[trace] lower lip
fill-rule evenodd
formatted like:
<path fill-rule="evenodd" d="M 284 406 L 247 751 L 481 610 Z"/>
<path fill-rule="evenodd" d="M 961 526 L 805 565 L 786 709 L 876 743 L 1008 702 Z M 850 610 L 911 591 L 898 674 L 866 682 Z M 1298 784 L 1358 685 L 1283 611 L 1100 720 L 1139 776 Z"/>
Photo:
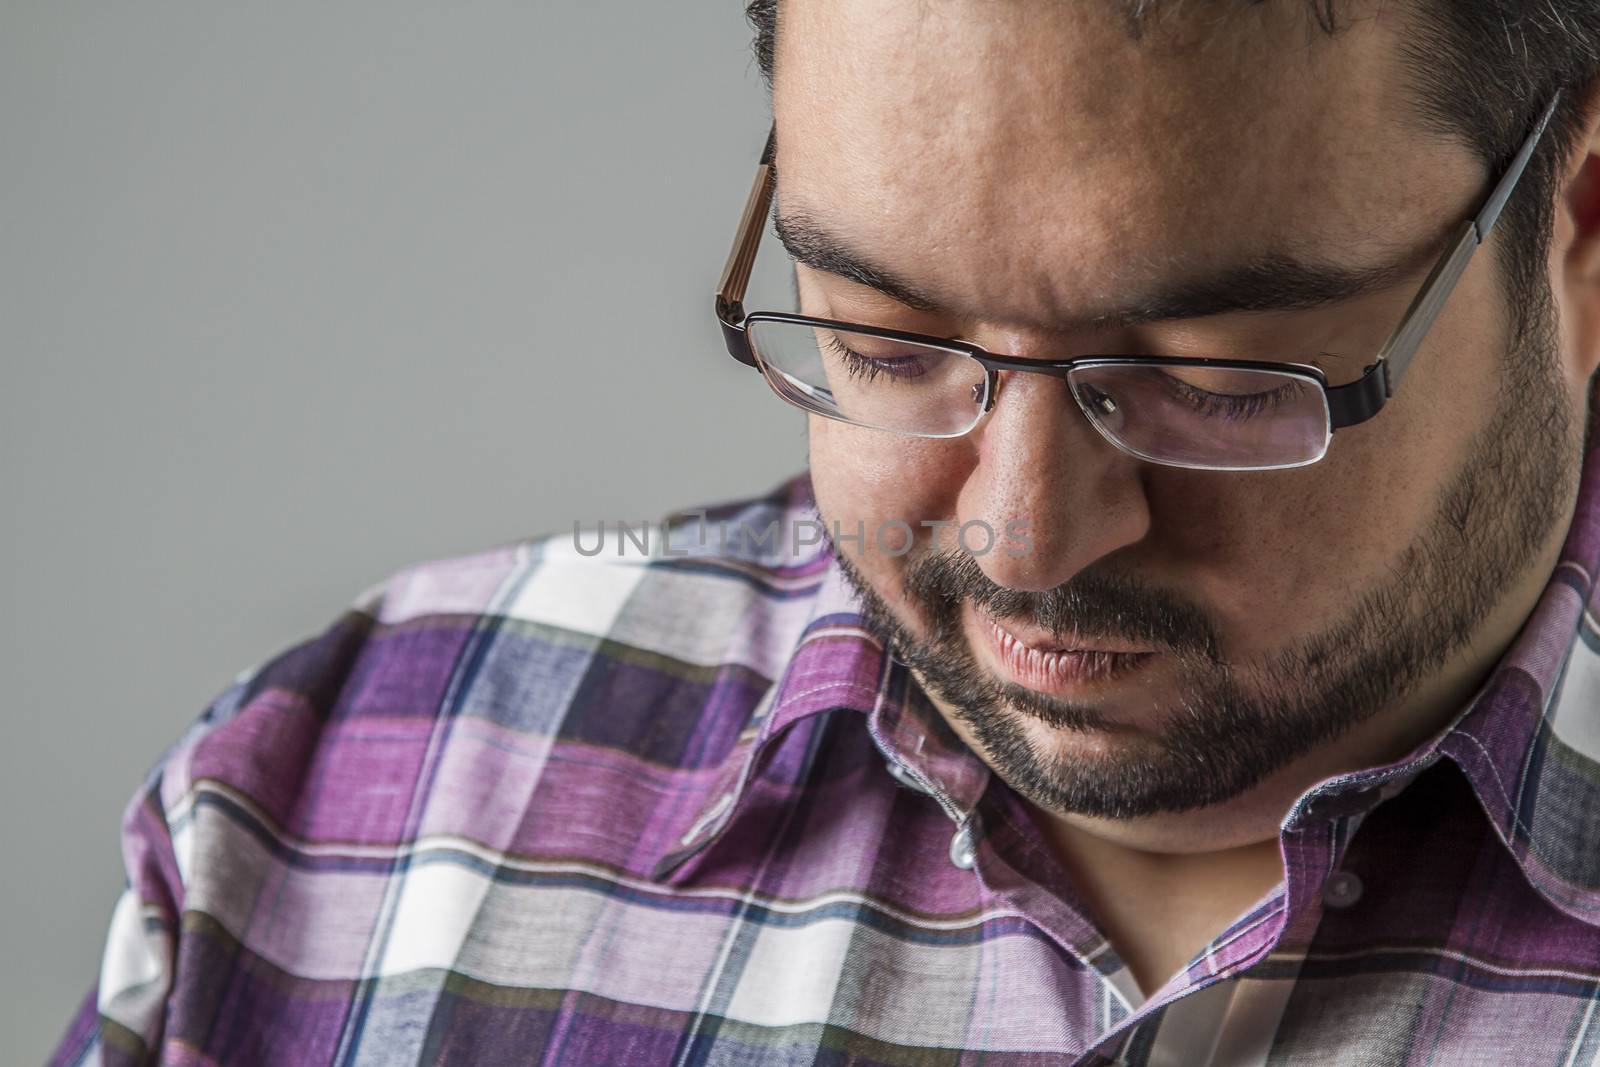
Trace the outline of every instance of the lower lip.
<path fill-rule="evenodd" d="M 1043 651 L 1027 646 L 979 612 L 976 618 L 993 655 L 1014 682 L 1031 690 L 1053 695 L 1069 695 L 1098 684 L 1122 678 L 1148 663 L 1156 654 L 1151 652 Z"/>

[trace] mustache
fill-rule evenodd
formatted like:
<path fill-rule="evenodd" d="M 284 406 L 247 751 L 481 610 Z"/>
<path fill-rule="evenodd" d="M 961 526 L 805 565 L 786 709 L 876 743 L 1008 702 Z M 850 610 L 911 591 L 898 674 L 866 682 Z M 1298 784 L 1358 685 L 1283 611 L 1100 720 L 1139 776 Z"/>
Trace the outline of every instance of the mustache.
<path fill-rule="evenodd" d="M 928 552 L 909 561 L 902 576 L 907 595 L 930 609 L 937 628 L 951 634 L 957 625 L 959 605 L 965 600 L 999 620 L 1019 620 L 1049 631 L 1057 640 L 1070 635 L 1096 636 L 1165 647 L 1174 653 L 1222 665 L 1218 636 L 1204 611 L 1174 592 L 1157 589 L 1131 578 L 1103 572 L 1082 571 L 1060 586 L 1040 593 L 999 586 L 987 577 L 973 556 L 955 549 Z"/>

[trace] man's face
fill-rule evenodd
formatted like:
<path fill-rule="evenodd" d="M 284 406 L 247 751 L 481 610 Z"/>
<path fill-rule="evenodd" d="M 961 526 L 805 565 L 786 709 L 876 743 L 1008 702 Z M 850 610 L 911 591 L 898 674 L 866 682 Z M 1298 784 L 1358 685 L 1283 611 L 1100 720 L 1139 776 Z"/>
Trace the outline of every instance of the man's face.
<path fill-rule="evenodd" d="M 1004 373 L 996 407 L 964 438 L 922 440 L 811 418 L 810 469 L 820 515 L 828 528 L 870 534 L 840 548 L 873 622 L 915 669 L 954 726 L 1007 781 L 1045 810 L 1119 818 L 1191 809 L 1232 799 L 1297 760 L 1373 724 L 1373 717 L 1450 676 L 1505 616 L 1509 595 L 1542 585 L 1569 517 L 1579 439 L 1581 379 L 1565 370 L 1547 319 L 1523 351 L 1508 355 L 1509 315 L 1493 254 L 1477 255 L 1391 402 L 1375 420 L 1338 432 L 1321 463 L 1280 472 L 1220 473 L 1151 466 L 1119 452 L 1088 424 L 1058 378 Z M 1484 196 L 1489 178 L 1466 147 L 1416 129 L 1398 51 L 1405 29 L 1387 8 L 1329 40 L 1310 24 L 1300 3 L 1204 7 L 1133 40 L 1113 3 L 1048 0 L 783 0 L 775 76 L 779 216 L 790 227 L 933 299 L 918 310 L 831 271 L 796 266 L 804 313 L 972 340 L 995 352 L 1050 360 L 1090 354 L 1171 354 L 1315 363 L 1334 385 L 1356 380 L 1399 320 L 1446 237 Z M 1243 265 L 1293 261 L 1310 270 L 1403 267 L 1374 290 L 1321 307 L 1216 314 L 1121 329 L 1103 317 L 1234 276 Z M 955 529 L 971 522 L 1026 531 L 1029 552 L 961 553 Z M 920 535 L 909 554 L 880 551 L 870 532 L 900 521 Z"/>

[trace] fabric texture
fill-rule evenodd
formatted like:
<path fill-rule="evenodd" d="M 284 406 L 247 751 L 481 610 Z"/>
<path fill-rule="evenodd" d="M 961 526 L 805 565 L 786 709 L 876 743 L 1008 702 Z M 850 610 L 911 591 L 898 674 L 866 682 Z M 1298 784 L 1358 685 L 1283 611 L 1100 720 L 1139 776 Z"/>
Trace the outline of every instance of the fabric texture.
<path fill-rule="evenodd" d="M 1600 628 L 1590 610 L 1600 538 L 1600 462 L 1590 456 L 1562 559 L 1525 628 L 1476 697 L 1439 733 L 1400 761 L 1321 781 L 1299 799 L 1281 825 L 1285 879 L 1147 1000 L 1084 908 L 1019 797 L 955 736 L 904 667 L 861 624 L 854 600 L 825 545 L 791 536 L 814 514 L 804 473 L 763 496 L 677 517 L 667 553 L 612 530 L 605 542 L 557 533 L 403 569 L 361 594 L 324 630 L 241 673 L 155 765 L 123 815 L 127 885 L 111 917 L 100 974 L 60 1043 L 51 1064 L 320 1065 L 899 1065 L 1592 1064 L 1600 1054 L 1600 715 Z"/>

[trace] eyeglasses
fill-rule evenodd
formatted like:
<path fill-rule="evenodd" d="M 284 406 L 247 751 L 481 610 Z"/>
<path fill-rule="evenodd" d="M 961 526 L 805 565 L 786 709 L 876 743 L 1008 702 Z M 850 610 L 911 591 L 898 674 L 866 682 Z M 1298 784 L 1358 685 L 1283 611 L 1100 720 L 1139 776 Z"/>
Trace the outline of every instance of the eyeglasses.
<path fill-rule="evenodd" d="M 779 397 L 802 410 L 858 426 L 922 438 L 952 438 L 968 433 L 995 404 L 1002 371 L 1043 374 L 1064 379 L 1081 412 L 1104 438 L 1123 452 L 1146 462 L 1193 469 L 1250 471 L 1299 467 L 1323 459 L 1334 431 L 1372 419 L 1394 395 L 1411 360 L 1478 247 L 1485 241 L 1524 171 L 1561 97 L 1558 91 L 1476 215 L 1462 224 L 1421 286 L 1397 328 L 1356 382 L 1331 387 L 1320 368 L 1304 363 L 1164 356 L 1100 355 L 1050 361 L 995 354 L 969 342 L 802 315 L 772 312 L 745 313 L 742 305 L 774 192 L 773 135 L 770 131 L 716 296 L 715 307 L 730 356 L 758 370 Z"/>

